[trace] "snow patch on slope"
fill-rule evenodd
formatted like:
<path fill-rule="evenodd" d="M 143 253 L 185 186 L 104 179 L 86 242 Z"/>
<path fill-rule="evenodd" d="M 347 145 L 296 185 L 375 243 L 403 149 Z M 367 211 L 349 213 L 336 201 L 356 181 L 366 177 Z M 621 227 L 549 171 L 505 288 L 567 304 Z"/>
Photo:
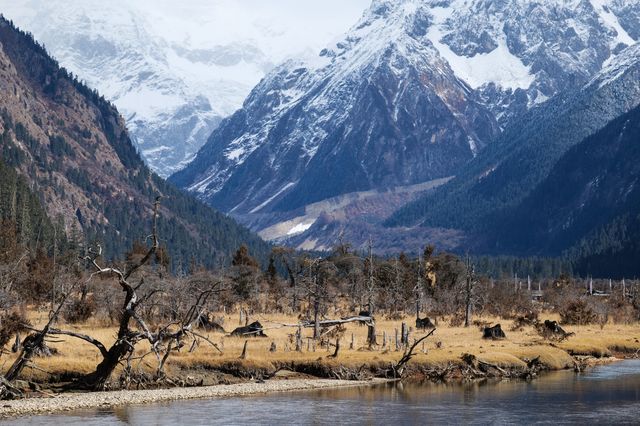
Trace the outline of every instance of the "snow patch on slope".
<path fill-rule="evenodd" d="M 287 232 L 287 236 L 291 236 L 295 235 L 300 234 L 308 230 L 315 222 L 311 222 L 309 223 L 302 223 L 297 225 L 292 228 Z"/>
<path fill-rule="evenodd" d="M 283 187 L 275 194 L 264 202 L 255 208 L 250 211 L 251 214 L 256 213 L 266 206 L 272 201 L 288 189 L 296 184 L 298 182 L 290 182 Z"/>
<path fill-rule="evenodd" d="M 503 88 L 515 89 L 519 88 L 526 89 L 534 82 L 535 76 L 530 72 L 530 68 L 524 65 L 521 60 L 509 51 L 504 34 L 497 40 L 498 47 L 489 53 L 475 55 L 471 57 L 459 56 L 448 46 L 442 42 L 444 34 L 443 27 L 453 13 L 457 3 L 453 3 L 450 7 L 435 7 L 430 10 L 435 20 L 429 29 L 428 37 L 442 56 L 446 59 L 456 75 L 467 83 L 471 88 L 476 89 L 486 84 L 493 83 Z"/>
<path fill-rule="evenodd" d="M 620 24 L 618 19 L 608 6 L 609 0 L 590 0 L 594 8 L 606 26 L 612 29 L 617 33 L 617 37 L 611 44 L 613 49 L 618 44 L 622 43 L 629 46 L 634 44 L 635 40 L 628 34 Z"/>

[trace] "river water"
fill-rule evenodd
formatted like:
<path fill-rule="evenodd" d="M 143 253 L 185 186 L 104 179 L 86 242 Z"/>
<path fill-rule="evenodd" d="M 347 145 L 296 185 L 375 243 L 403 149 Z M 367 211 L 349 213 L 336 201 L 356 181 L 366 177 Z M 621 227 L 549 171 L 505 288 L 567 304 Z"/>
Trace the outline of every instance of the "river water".
<path fill-rule="evenodd" d="M 11 424 L 56 425 L 118 425 L 123 424 L 146 425 L 256 424 L 284 425 L 288 424 L 333 425 L 368 424 L 374 425 L 463 424 L 640 424 L 640 361 L 625 361 L 618 363 L 599 367 L 580 374 L 569 372 L 551 373 L 529 383 L 520 381 L 461 385 L 413 384 L 389 384 L 370 387 L 288 393 L 262 396 L 185 401 L 93 411 L 84 411 L 70 414 L 28 417 L 6 423 Z"/>

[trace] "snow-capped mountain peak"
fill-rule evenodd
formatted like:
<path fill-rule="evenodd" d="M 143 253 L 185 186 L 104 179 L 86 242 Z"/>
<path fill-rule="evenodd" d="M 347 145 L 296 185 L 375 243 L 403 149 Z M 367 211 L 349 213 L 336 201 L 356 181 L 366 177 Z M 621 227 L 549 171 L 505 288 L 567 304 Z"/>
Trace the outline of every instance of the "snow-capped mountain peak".
<path fill-rule="evenodd" d="M 582 87 L 609 62 L 640 35 L 640 4 L 627 0 L 389 0 L 375 0 L 351 30 L 311 57 L 282 63 L 257 85 L 243 104 L 243 108 L 222 123 L 186 170 L 173 176 L 175 182 L 260 231 L 287 217 L 282 223 L 307 224 L 317 212 L 300 220 L 290 220 L 300 209 L 312 203 L 362 191 L 406 187 L 455 175 L 466 162 L 475 156 L 520 114 L 564 91 Z"/>
<path fill-rule="evenodd" d="M 175 176 L 176 181 L 207 199 L 217 199 L 233 214 L 264 212 L 280 204 L 290 207 L 340 194 L 345 190 L 366 190 L 378 185 L 405 185 L 448 176 L 454 167 L 472 157 L 497 133 L 498 127 L 490 113 L 480 104 L 468 85 L 457 77 L 430 40 L 427 30 L 431 24 L 430 4 L 415 0 L 400 1 L 375 1 L 361 19 L 346 35 L 323 50 L 313 59 L 289 61 L 276 68 L 253 90 L 240 111 L 223 123 L 187 170 Z M 335 170 L 335 174 L 345 175 L 341 181 L 316 182 L 317 175 L 337 167 L 343 156 L 349 157 L 345 169 Z"/>

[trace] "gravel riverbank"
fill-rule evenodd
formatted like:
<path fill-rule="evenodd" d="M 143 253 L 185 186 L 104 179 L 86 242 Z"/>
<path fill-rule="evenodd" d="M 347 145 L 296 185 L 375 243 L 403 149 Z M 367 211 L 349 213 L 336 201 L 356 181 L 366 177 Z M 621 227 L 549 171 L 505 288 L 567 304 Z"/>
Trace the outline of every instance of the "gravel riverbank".
<path fill-rule="evenodd" d="M 72 394 L 63 394 L 48 398 L 34 398 L 12 401 L 0 401 L 0 418 L 40 414 L 125 405 L 154 403 L 165 401 L 240 396 L 267 393 L 342 387 L 363 386 L 384 382 L 384 380 L 361 381 L 328 380 L 318 379 L 297 379 L 293 380 L 273 380 L 262 383 L 247 383 L 201 387 L 163 389 L 153 390 L 116 391 Z"/>

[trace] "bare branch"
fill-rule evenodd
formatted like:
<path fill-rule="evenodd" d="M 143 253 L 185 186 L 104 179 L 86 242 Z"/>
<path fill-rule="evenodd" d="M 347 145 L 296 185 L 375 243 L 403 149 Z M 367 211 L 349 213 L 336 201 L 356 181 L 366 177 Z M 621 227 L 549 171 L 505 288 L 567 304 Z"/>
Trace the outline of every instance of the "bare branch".
<path fill-rule="evenodd" d="M 49 330 L 49 334 L 56 335 L 65 335 L 77 338 L 85 341 L 97 347 L 103 357 L 108 356 L 108 352 L 105 346 L 99 341 L 87 335 L 71 331 L 55 329 L 54 327 Z"/>
<path fill-rule="evenodd" d="M 200 334 L 190 330 L 188 330 L 188 333 L 200 338 L 206 341 L 214 347 L 222 354 L 223 352 L 216 343 L 212 342 L 211 340 L 204 336 Z"/>
<path fill-rule="evenodd" d="M 143 258 L 138 262 L 130 267 L 129 270 L 124 273 L 123 280 L 125 281 L 137 270 L 148 262 L 151 257 L 156 251 L 158 247 L 157 224 L 158 210 L 160 202 L 161 196 L 157 196 L 154 203 L 153 212 L 153 228 L 151 236 L 152 241 L 152 245 L 147 252 Z"/>
<path fill-rule="evenodd" d="M 414 354 L 413 352 L 418 345 L 423 341 L 432 335 L 436 331 L 435 327 L 426 335 L 415 341 L 411 347 L 405 352 L 403 356 L 396 365 L 392 367 L 394 375 L 402 376 L 402 374 L 407 363 L 413 358 Z"/>

